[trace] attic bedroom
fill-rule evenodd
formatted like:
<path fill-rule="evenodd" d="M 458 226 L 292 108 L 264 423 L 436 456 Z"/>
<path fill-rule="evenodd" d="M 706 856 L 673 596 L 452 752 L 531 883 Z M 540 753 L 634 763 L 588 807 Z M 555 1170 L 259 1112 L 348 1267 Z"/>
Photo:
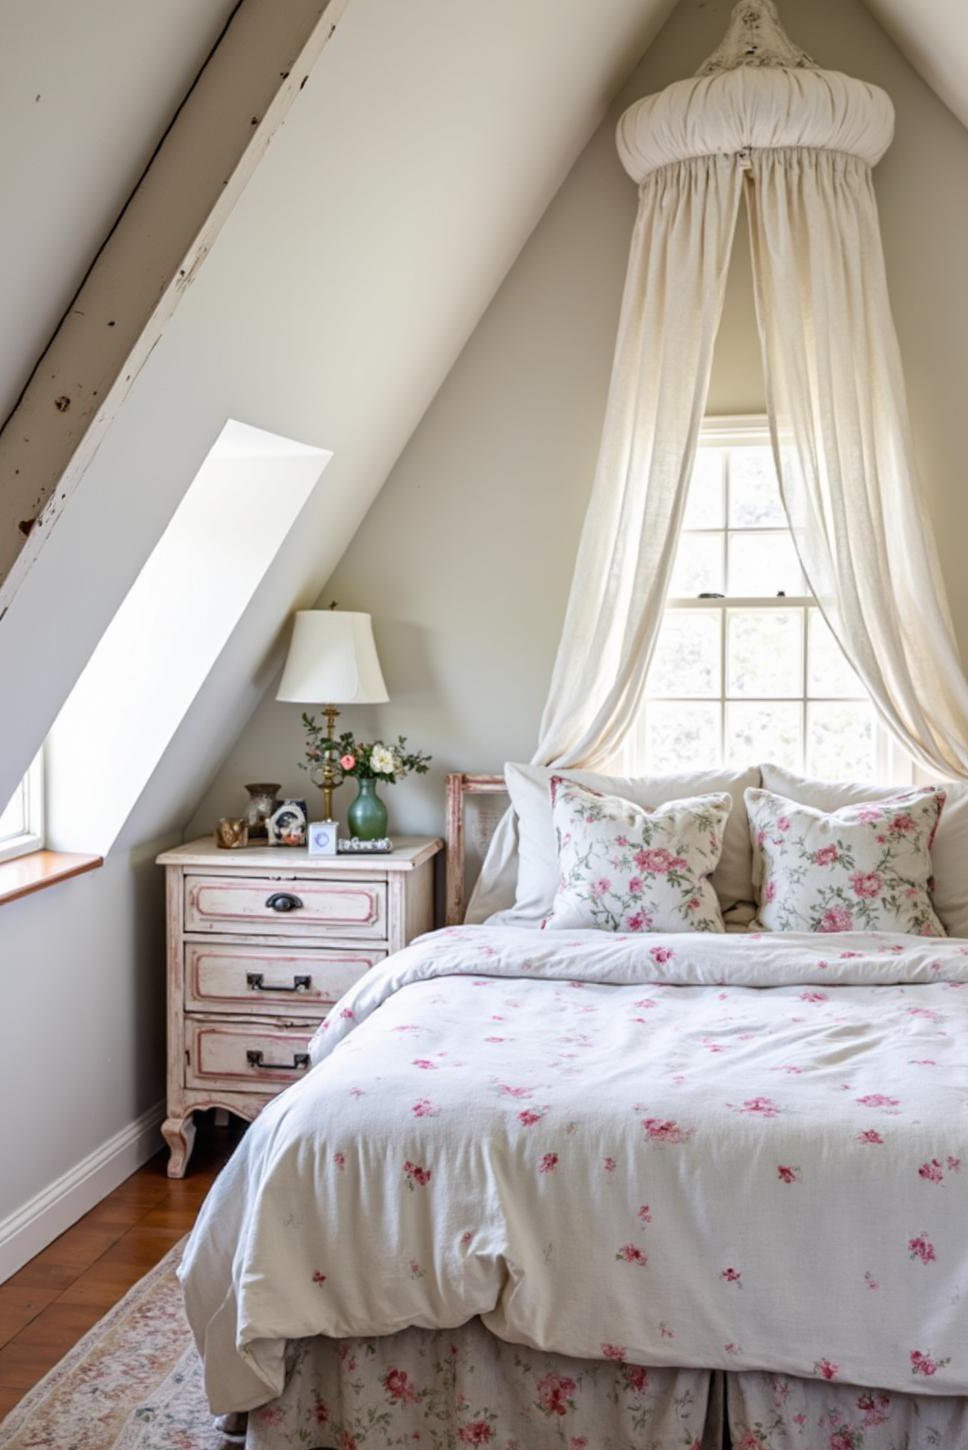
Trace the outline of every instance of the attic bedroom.
<path fill-rule="evenodd" d="M 968 14 L 956 0 L 449 0 L 87 0 L 0 0 L 0 681 L 0 1147 L 0 1450 L 387 1450 L 407 1443 L 437 1450 L 968 1450 L 968 595 L 964 401 L 968 388 Z"/>

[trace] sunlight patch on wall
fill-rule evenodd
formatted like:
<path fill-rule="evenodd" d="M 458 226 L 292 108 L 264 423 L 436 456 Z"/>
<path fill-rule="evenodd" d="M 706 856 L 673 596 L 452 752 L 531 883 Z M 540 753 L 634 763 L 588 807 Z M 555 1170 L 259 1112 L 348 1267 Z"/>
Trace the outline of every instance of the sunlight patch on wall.
<path fill-rule="evenodd" d="M 48 842 L 54 849 L 81 850 L 106 855 L 330 460 L 332 453 L 229 419 L 216 440 L 165 531 L 101 639 L 52 728 L 47 747 Z"/>

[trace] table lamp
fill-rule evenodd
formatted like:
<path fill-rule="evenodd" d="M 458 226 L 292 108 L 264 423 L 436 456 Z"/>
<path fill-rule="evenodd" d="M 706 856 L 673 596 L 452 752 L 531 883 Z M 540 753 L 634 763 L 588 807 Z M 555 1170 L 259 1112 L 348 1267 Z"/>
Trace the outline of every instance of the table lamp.
<path fill-rule="evenodd" d="M 339 704 L 385 703 L 388 698 L 375 646 L 370 614 L 330 609 L 297 611 L 286 663 L 276 698 L 280 701 L 322 706 L 327 722 L 328 743 L 321 770 L 324 818 L 331 821 L 333 789 L 342 782 L 333 766 L 333 729 Z"/>

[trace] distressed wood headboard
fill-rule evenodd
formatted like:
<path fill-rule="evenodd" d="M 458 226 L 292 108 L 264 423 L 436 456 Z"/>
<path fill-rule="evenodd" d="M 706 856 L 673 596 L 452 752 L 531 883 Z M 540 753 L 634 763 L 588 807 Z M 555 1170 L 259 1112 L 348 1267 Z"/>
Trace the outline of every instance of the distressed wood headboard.
<path fill-rule="evenodd" d="M 507 805 L 507 789 L 503 775 L 452 773 L 447 776 L 447 805 L 445 879 L 446 883 L 445 920 L 447 925 L 461 924 L 469 895 L 468 868 L 478 869 L 497 823 Z M 471 814 L 467 804 L 472 797 L 479 798 L 480 809 Z"/>

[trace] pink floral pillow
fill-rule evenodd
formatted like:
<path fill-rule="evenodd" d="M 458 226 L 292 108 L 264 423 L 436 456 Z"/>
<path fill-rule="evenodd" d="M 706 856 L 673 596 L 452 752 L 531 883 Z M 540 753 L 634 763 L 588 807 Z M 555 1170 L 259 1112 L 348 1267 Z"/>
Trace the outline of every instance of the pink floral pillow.
<path fill-rule="evenodd" d="M 770 931 L 840 932 L 853 930 L 882 931 L 941 937 L 947 935 L 932 905 L 931 849 L 945 799 L 945 790 L 933 787 L 910 791 L 889 799 L 849 805 L 829 814 L 762 789 L 747 789 L 744 794 L 754 848 L 754 884 L 758 893 L 758 913 L 752 927 Z"/>
<path fill-rule="evenodd" d="M 651 812 L 620 797 L 605 795 L 555 775 L 550 784 L 560 875 L 552 910 L 544 926 L 564 929 L 589 928 L 620 932 L 651 932 L 724 931 L 719 901 L 708 879 L 719 860 L 732 799 L 728 792 L 672 801 Z"/>

